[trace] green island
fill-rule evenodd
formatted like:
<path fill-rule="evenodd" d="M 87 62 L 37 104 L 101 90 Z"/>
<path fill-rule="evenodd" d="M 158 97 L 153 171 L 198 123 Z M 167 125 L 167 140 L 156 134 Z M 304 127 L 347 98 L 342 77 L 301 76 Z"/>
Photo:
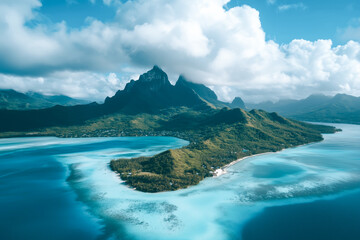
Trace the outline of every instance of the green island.
<path fill-rule="evenodd" d="M 58 106 L 47 109 L 23 111 L 5 110 L 1 112 L 3 117 L 0 121 L 0 137 L 33 136 L 82 137 L 137 136 L 169 136 L 176 137 L 189 141 L 188 145 L 180 149 L 168 150 L 154 156 L 111 160 L 110 167 L 131 187 L 144 192 L 150 192 L 173 191 L 197 184 L 205 178 L 213 176 L 215 171 L 238 159 L 260 153 L 273 152 L 288 148 L 323 140 L 321 133 L 333 133 L 337 131 L 334 127 L 311 124 L 285 118 L 274 112 L 270 113 L 260 110 L 247 111 L 217 100 L 216 94 L 205 86 L 188 82 L 181 76 L 175 86 L 171 85 L 165 73 L 159 67 L 155 67 L 141 76 L 139 80 L 129 82 L 124 90 L 118 91 L 114 97 L 106 99 L 103 104 L 92 104 L 67 107 Z M 27 120 L 20 126 L 16 123 L 23 119 Z"/>
<path fill-rule="evenodd" d="M 206 112 L 199 112 L 189 111 L 171 116 L 169 120 L 163 121 L 159 118 L 158 127 L 149 131 L 156 136 L 163 135 L 179 137 L 189 141 L 189 145 L 180 149 L 169 150 L 151 157 L 144 157 L 112 160 L 110 164 L 112 170 L 116 171 L 127 184 L 139 191 L 150 192 L 171 191 L 197 184 L 206 177 L 213 177 L 214 171 L 238 159 L 256 154 L 277 151 L 287 148 L 323 140 L 321 133 L 335 133 L 335 128 L 308 124 L 283 118 L 275 113 L 269 113 L 259 110 L 253 110 L 249 112 L 239 109 L 223 109 Z"/>

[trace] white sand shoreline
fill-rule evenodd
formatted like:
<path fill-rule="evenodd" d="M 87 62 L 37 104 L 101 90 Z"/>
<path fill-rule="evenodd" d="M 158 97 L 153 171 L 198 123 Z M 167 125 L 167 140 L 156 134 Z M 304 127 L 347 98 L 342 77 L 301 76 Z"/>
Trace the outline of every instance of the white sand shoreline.
<path fill-rule="evenodd" d="M 293 147 L 287 148 L 285 148 L 281 150 L 274 152 L 268 152 L 262 153 L 246 156 L 242 158 L 236 160 L 220 168 L 215 170 L 213 174 L 213 177 L 218 177 L 227 173 L 227 171 L 225 170 L 231 166 L 248 158 L 250 158 L 263 155 L 273 154 L 278 153 L 287 149 L 290 149 L 299 147 L 307 145 L 313 144 L 315 143 L 306 143 L 308 144 L 304 144 Z"/>
<path fill-rule="evenodd" d="M 267 154 L 276 153 L 281 151 L 276 151 L 278 152 L 269 152 L 257 154 L 246 156 L 242 158 L 236 160 L 220 168 L 215 170 L 214 173 L 214 177 L 218 177 L 227 173 L 227 168 L 229 168 L 231 166 L 248 158 L 254 157 Z"/>

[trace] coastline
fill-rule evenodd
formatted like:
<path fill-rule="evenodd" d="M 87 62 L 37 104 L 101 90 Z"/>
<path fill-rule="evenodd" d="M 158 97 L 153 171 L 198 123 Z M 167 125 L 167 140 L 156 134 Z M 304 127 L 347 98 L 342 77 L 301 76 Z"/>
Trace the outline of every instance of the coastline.
<path fill-rule="evenodd" d="M 112 159 L 110 163 L 111 170 L 120 173 L 120 178 L 128 185 L 142 192 L 152 192 L 174 191 L 195 185 L 207 177 L 221 176 L 227 172 L 227 168 L 247 158 L 263 154 L 273 153 L 284 148 L 295 147 L 305 143 L 322 141 L 321 132 L 335 132 L 334 127 L 313 127 L 294 123 L 291 127 L 283 129 L 281 124 L 271 120 L 272 115 L 261 111 L 247 112 L 249 118 L 256 125 L 258 121 L 257 117 L 260 116 L 271 121 L 269 125 L 260 126 L 262 130 L 239 122 L 219 126 L 212 125 L 186 130 L 173 129 L 165 126 L 163 130 L 154 130 L 154 126 L 148 130 L 139 130 L 131 128 L 121 132 L 121 136 L 162 136 L 175 137 L 187 141 L 188 146 L 177 149 L 172 149 L 150 156 L 130 158 Z M 82 129 L 73 128 L 60 130 L 54 135 L 49 130 L 49 135 L 63 137 L 90 137 L 111 136 L 122 129 L 112 131 L 103 129 L 95 130 L 86 128 Z M 229 114 L 237 120 L 238 114 L 242 117 L 246 113 L 220 112 L 214 115 L 214 122 L 220 116 L 221 121 Z M 260 133 L 267 134 L 272 137 L 284 134 L 281 142 L 259 136 Z M 280 128 L 280 132 L 273 132 L 273 125 Z M 292 131 L 293 135 L 285 134 Z M 200 165 L 201 161 L 205 161 Z"/>
<path fill-rule="evenodd" d="M 300 147 L 317 143 L 319 142 L 311 142 L 313 143 L 308 143 L 296 146 L 289 148 L 285 148 L 278 151 L 272 152 L 268 152 L 260 153 L 243 157 L 243 158 L 238 159 L 220 168 L 215 170 L 213 174 L 213 177 L 218 177 L 227 173 L 227 171 L 226 170 L 233 165 L 237 164 L 237 163 L 242 161 L 248 158 L 250 158 L 263 155 L 273 154 L 281 152 L 287 149 L 291 149 Z M 324 140 L 320 141 L 321 142 Z"/>
<path fill-rule="evenodd" d="M 220 168 L 215 170 L 214 173 L 213 177 L 218 177 L 227 173 L 227 171 L 226 171 L 229 167 L 238 163 L 248 158 L 254 157 L 262 155 L 272 154 L 273 153 L 277 153 L 282 151 L 284 150 L 279 150 L 281 151 L 272 152 L 268 152 L 262 153 L 246 156 L 242 158 L 236 160 Z"/>

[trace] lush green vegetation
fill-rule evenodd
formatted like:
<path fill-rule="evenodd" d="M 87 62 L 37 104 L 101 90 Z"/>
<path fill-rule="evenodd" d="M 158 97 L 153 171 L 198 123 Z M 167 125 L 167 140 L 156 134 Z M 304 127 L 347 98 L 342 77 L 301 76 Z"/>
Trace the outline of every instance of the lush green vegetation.
<path fill-rule="evenodd" d="M 336 128 L 309 124 L 286 119 L 274 113 L 269 113 L 259 110 L 253 110 L 249 112 L 239 109 L 216 109 L 196 110 L 185 107 L 177 107 L 163 110 L 156 114 L 141 114 L 131 115 L 118 113 L 86 121 L 84 124 L 67 127 L 55 127 L 40 129 L 30 132 L 6 132 L 0 133 L 0 137 L 19 136 L 43 136 L 76 137 L 121 136 L 173 136 L 187 140 L 191 143 L 183 148 L 164 152 L 152 157 L 143 157 L 131 159 L 120 159 L 111 161 L 110 167 L 121 175 L 120 176 L 126 183 L 140 191 L 151 192 L 174 190 L 196 184 L 204 178 L 211 176 L 215 170 L 239 158 L 259 153 L 272 152 L 291 147 L 322 140 L 321 133 L 334 133 Z"/>
<path fill-rule="evenodd" d="M 69 106 L 79 104 L 84 104 L 89 102 L 86 101 L 75 99 L 63 95 L 59 95 L 49 96 L 33 92 L 23 93 L 8 89 L 10 90 L 0 90 L 0 109 L 19 110 L 38 109 L 51 107 L 57 105 Z"/>
<path fill-rule="evenodd" d="M 89 137 L 124 136 L 172 136 L 187 140 L 191 143 L 182 149 L 169 150 L 152 157 L 143 157 L 131 159 L 120 159 L 111 161 L 110 165 L 126 183 L 140 191 L 151 192 L 174 190 L 196 184 L 206 177 L 212 176 L 214 171 L 237 159 L 254 154 L 277 151 L 286 148 L 322 140 L 321 132 L 326 133 L 333 133 L 336 129 L 332 127 L 313 125 L 286 119 L 275 113 L 269 113 L 259 110 L 254 110 L 247 112 L 238 108 L 233 109 L 225 108 L 221 109 L 216 108 L 229 105 L 217 100 L 216 94 L 204 85 L 191 83 L 180 77 L 178 83 L 174 86 L 169 82 L 166 73 L 156 66 L 152 70 L 140 76 L 139 80 L 129 82 L 124 89 L 119 91 L 111 98 L 106 98 L 104 104 L 95 104 L 79 105 L 70 107 L 58 106 L 46 109 L 26 111 L 0 110 L 0 137 L 27 136 Z M 238 98 L 232 105 L 244 106 L 242 100 Z"/>
<path fill-rule="evenodd" d="M 158 130 L 165 130 L 182 131 L 182 135 L 192 143 L 181 149 L 169 150 L 152 157 L 144 157 L 129 159 L 120 159 L 111 161 L 111 168 L 115 171 L 131 186 L 141 191 L 152 192 L 175 190 L 196 184 L 204 178 L 212 176 L 214 171 L 235 160 L 243 157 L 259 153 L 272 152 L 299 145 L 323 140 L 320 132 L 332 133 L 336 130 L 331 127 L 312 125 L 286 119 L 276 114 L 256 110 L 248 112 L 239 109 L 227 110 L 223 109 L 219 111 L 213 111 L 205 113 L 201 116 L 194 112 L 175 115 L 158 127 Z"/>

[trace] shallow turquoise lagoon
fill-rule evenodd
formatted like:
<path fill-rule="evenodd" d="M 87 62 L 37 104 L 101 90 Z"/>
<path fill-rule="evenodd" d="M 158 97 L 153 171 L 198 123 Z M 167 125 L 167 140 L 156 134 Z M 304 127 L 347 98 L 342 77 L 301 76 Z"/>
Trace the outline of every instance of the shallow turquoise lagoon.
<path fill-rule="evenodd" d="M 198 185 L 179 191 L 153 194 L 137 192 L 127 187 L 109 168 L 108 164 L 111 159 L 122 157 L 150 156 L 165 150 L 184 146 L 188 143 L 180 139 L 165 137 L 68 139 L 50 138 L 26 138 L 0 139 L 0 239 L 180 239 L 242 239 L 246 240 L 255 239 L 293 240 L 314 239 L 360 239 L 360 126 L 350 125 L 335 125 L 344 131 L 339 133 L 325 136 L 325 141 L 279 152 L 248 158 L 228 168 L 227 173 L 219 177 L 206 179 Z"/>

